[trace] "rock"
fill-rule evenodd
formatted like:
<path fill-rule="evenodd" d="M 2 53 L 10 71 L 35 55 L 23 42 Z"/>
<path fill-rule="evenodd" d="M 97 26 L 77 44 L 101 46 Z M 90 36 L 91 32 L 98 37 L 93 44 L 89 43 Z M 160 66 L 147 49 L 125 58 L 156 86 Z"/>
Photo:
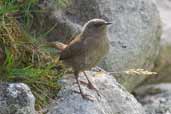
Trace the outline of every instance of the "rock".
<path fill-rule="evenodd" d="M 160 13 L 161 18 L 163 27 L 163 33 L 161 39 L 160 47 L 161 47 L 159 55 L 157 59 L 156 65 L 155 66 L 154 71 L 158 72 L 158 76 L 156 77 L 152 77 L 147 79 L 144 83 L 158 83 L 171 82 L 171 75 L 170 77 L 171 71 L 171 59 L 170 61 L 171 55 L 171 36 L 171 21 L 170 23 L 171 15 L 171 1 L 169 0 L 155 0 L 156 2 L 156 4 Z"/>
<path fill-rule="evenodd" d="M 0 84 L 0 114 L 35 114 L 34 103 L 35 105 L 35 99 L 28 86 L 22 83 L 14 83 L 12 84 Z"/>
<path fill-rule="evenodd" d="M 46 3 L 50 5 L 43 5 L 42 6 L 43 2 L 38 5 L 43 9 L 45 8 L 49 9 L 46 13 L 42 14 L 43 16 L 39 15 L 35 16 L 35 20 L 32 28 L 32 33 L 39 33 L 40 30 L 44 32 L 46 31 L 40 29 L 41 28 L 46 29 L 47 32 L 49 29 L 51 30 L 46 37 L 49 41 L 57 40 L 63 42 L 67 42 L 80 32 L 80 26 L 81 26 L 90 19 L 95 18 L 102 18 L 106 20 L 111 21 L 113 24 L 109 29 L 110 44 L 111 44 L 109 53 L 102 63 L 99 65 L 108 71 L 120 72 L 131 69 L 135 69 L 140 68 L 148 70 L 151 70 L 158 55 L 160 46 L 159 47 L 161 31 L 160 17 L 156 5 L 152 1 L 148 0 L 97 0 L 71 0 L 71 2 L 66 8 L 60 9 L 54 6 L 58 5 L 53 4 L 53 0 Z M 126 87 L 130 92 L 140 83 L 147 77 L 142 75 L 140 76 L 136 76 L 121 74 L 116 75 L 115 73 L 114 75 L 118 81 Z"/>
<path fill-rule="evenodd" d="M 63 84 L 63 86 L 58 95 L 58 99 L 51 105 L 49 106 L 48 110 L 49 110 L 47 114 L 145 114 L 143 109 L 142 107 L 130 93 L 119 84 L 116 81 L 112 76 L 104 72 L 90 72 L 88 71 L 86 72 L 89 77 L 91 76 L 92 81 L 98 90 L 99 90 L 101 97 L 98 96 L 94 90 L 92 90 L 88 89 L 86 85 L 82 84 L 80 85 L 83 89 L 84 93 L 85 93 L 92 96 L 90 98 L 94 99 L 94 101 L 90 101 L 88 100 L 82 99 L 81 95 L 73 91 L 78 91 L 78 87 L 73 76 L 74 75 L 67 75 L 59 82 Z M 85 81 L 86 81 L 82 73 L 80 76 L 80 80 Z"/>
<path fill-rule="evenodd" d="M 58 41 L 68 43 L 68 41 L 72 41 L 70 40 L 79 33 L 80 33 L 80 25 L 77 24 L 72 22 L 64 15 L 62 10 L 57 7 L 58 6 L 56 0 L 48 0 L 50 1 L 44 0 L 40 0 L 39 3 L 36 8 L 40 10 L 43 10 L 43 12 L 39 13 L 35 13 L 32 20 L 32 25 L 31 23 L 30 28 L 29 30 L 31 34 L 39 38 L 43 38 L 47 40 L 48 41 Z M 20 22 L 22 22 L 21 19 Z"/>
<path fill-rule="evenodd" d="M 154 3 L 148 0 L 126 0 L 128 1 L 122 0 L 100 0 L 100 2 L 98 2 L 99 8 L 102 14 L 111 21 L 113 22 L 113 26 L 109 29 L 109 33 L 111 45 L 110 52 L 106 58 L 101 65 L 104 68 L 108 71 L 113 71 L 118 72 L 127 70 L 140 68 L 145 69 L 150 71 L 154 66 L 154 62 L 157 58 L 160 46 L 159 45 L 161 33 L 161 29 L 160 18 L 158 11 Z M 142 75 L 134 76 L 130 74 L 131 75 L 120 74 L 120 75 L 116 77 L 121 83 L 122 84 L 130 91 L 134 90 L 134 88 L 142 82 L 146 77 Z"/>
<path fill-rule="evenodd" d="M 136 92 L 137 99 L 142 103 L 147 113 L 148 114 L 171 114 L 171 91 L 170 87 L 171 89 L 171 84 L 152 84 L 154 85 L 149 85 L 143 86 L 137 89 Z"/>

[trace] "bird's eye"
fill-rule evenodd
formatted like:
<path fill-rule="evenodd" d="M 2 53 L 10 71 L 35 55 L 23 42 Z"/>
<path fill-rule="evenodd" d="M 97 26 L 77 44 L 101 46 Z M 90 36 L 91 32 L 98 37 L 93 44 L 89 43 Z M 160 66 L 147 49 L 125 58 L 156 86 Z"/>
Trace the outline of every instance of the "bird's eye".
<path fill-rule="evenodd" d="M 94 25 L 95 27 L 99 27 L 103 25 L 102 23 L 95 23 Z"/>

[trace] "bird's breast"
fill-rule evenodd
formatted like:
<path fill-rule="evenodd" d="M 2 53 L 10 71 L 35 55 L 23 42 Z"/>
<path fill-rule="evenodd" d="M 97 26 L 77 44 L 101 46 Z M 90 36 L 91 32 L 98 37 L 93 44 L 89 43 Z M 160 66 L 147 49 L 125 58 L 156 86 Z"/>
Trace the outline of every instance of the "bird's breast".
<path fill-rule="evenodd" d="M 91 39 L 89 42 L 89 40 L 85 41 L 86 46 L 87 45 L 85 53 L 85 64 L 88 66 L 92 67 L 96 66 L 101 59 L 106 55 L 109 49 L 109 42 L 107 38 L 107 36 L 100 36 L 101 38 L 98 37 L 98 38 Z"/>
<path fill-rule="evenodd" d="M 72 58 L 67 60 L 67 64 L 68 62 L 73 68 L 74 69 L 78 71 L 81 71 L 90 69 L 98 64 L 101 59 L 102 61 L 102 59 L 107 53 L 109 49 L 109 42 L 107 38 L 107 36 L 102 36 L 102 35 L 99 37 L 88 37 L 83 41 L 82 42 L 82 47 L 81 51 L 85 53 L 83 53 L 77 56 L 75 56 Z"/>

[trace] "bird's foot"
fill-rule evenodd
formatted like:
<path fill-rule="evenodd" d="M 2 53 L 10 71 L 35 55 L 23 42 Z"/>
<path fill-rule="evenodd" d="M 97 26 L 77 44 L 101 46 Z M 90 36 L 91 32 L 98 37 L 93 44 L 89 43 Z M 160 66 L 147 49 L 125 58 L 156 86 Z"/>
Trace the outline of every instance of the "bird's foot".
<path fill-rule="evenodd" d="M 80 83 L 87 86 L 88 84 L 86 81 L 80 80 L 79 81 Z"/>
<path fill-rule="evenodd" d="M 98 96 L 101 97 L 100 93 L 97 89 L 92 83 L 88 83 L 84 81 L 81 80 L 80 83 L 86 85 L 87 85 L 88 88 L 92 90 L 95 90 Z"/>
<path fill-rule="evenodd" d="M 87 94 L 81 94 L 82 98 L 86 100 L 94 101 L 94 99 L 92 98 L 93 97 Z"/>
<path fill-rule="evenodd" d="M 84 94 L 75 90 L 73 90 L 73 92 L 81 95 L 83 99 L 88 100 L 93 102 L 94 100 L 92 96 L 87 94 Z"/>
<path fill-rule="evenodd" d="M 88 83 L 87 86 L 88 88 L 93 90 L 97 90 L 95 86 L 91 83 Z"/>
<path fill-rule="evenodd" d="M 87 87 L 90 89 L 95 90 L 98 96 L 101 97 L 100 93 L 97 89 L 92 83 L 88 83 Z"/>
<path fill-rule="evenodd" d="M 89 89 L 96 90 L 97 90 L 95 86 L 91 83 L 88 83 L 84 81 L 80 80 L 79 82 L 84 85 L 86 85 Z"/>
<path fill-rule="evenodd" d="M 83 85 L 87 86 L 88 84 L 88 83 L 82 80 L 79 80 L 79 82 Z M 73 84 L 77 84 L 77 82 L 73 82 Z"/>

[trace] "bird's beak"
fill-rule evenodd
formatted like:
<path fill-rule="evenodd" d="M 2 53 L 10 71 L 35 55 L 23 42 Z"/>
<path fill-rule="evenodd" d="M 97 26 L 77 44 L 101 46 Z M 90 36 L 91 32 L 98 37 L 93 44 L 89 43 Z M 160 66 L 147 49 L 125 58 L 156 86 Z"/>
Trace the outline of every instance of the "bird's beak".
<path fill-rule="evenodd" d="M 104 24 L 108 25 L 113 24 L 111 22 L 107 22 Z"/>

